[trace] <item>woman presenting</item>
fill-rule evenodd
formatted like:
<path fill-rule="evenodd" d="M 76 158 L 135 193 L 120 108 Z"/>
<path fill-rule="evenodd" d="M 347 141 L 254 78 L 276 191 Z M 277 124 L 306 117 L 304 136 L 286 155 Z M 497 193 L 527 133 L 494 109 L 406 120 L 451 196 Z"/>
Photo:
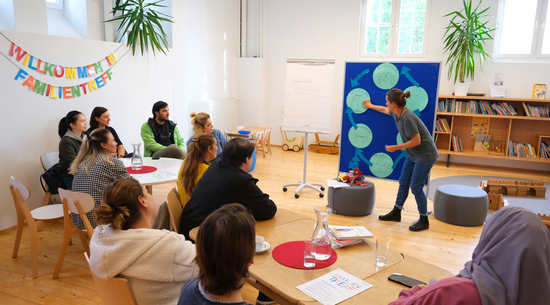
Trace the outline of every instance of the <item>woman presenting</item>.
<path fill-rule="evenodd" d="M 401 221 L 401 211 L 409 193 L 409 186 L 416 200 L 420 217 L 419 221 L 409 227 L 410 231 L 421 231 L 429 228 L 428 214 L 427 209 L 427 199 L 423 190 L 424 182 L 427 178 L 430 171 L 438 156 L 438 152 L 433 140 L 424 124 L 416 114 L 406 108 L 406 99 L 410 97 L 409 90 L 405 93 L 398 89 L 393 88 L 386 94 L 386 107 L 374 105 L 368 100 L 363 101 L 363 108 L 372 109 L 392 116 L 403 141 L 403 144 L 393 145 L 386 145 L 385 149 L 389 152 L 393 152 L 401 149 L 405 149 L 407 153 L 399 180 L 399 188 L 395 206 L 391 212 L 385 215 L 380 215 L 379 219 L 383 221 Z"/>

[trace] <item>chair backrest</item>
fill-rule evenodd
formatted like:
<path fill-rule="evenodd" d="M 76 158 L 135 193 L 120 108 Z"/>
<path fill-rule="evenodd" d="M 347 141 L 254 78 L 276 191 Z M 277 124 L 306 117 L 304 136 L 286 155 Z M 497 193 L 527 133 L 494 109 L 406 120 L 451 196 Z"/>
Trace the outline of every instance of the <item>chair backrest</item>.
<path fill-rule="evenodd" d="M 264 132 L 262 131 L 260 131 L 255 134 L 255 145 L 257 148 L 261 148 L 261 142 L 264 136 Z"/>
<path fill-rule="evenodd" d="M 44 170 L 45 171 L 46 171 L 54 165 L 59 162 L 59 152 L 57 151 L 53 152 L 51 152 L 43 155 L 40 157 L 41 163 Z"/>
<path fill-rule="evenodd" d="M 266 130 L 264 135 L 266 143 L 269 143 L 272 130 L 271 128 Z"/>
<path fill-rule="evenodd" d="M 181 216 L 183 211 L 181 203 L 177 196 L 175 189 L 172 189 L 167 195 L 166 201 L 170 217 L 171 228 L 174 232 L 179 233 L 179 228 Z M 180 196 L 182 195 L 181 193 Z"/>
<path fill-rule="evenodd" d="M 93 235 L 94 231 L 86 215 L 86 213 L 92 210 L 95 206 L 95 202 L 94 198 L 90 195 L 85 193 L 75 192 L 59 188 L 59 194 L 63 204 L 66 204 L 68 211 L 75 214 L 79 214 L 83 222 L 89 237 Z"/>
<path fill-rule="evenodd" d="M 237 128 L 235 129 L 239 130 L 244 129 L 244 126 L 237 126 Z"/>
<path fill-rule="evenodd" d="M 91 270 L 90 261 L 87 253 L 83 253 L 87 261 L 97 290 L 101 300 L 101 305 L 133 305 L 138 304 L 132 292 L 127 279 L 121 278 L 116 277 L 107 279 L 102 279 L 96 276 L 94 272 Z"/>
<path fill-rule="evenodd" d="M 16 209 L 17 216 L 19 220 L 23 221 L 22 217 L 26 219 L 30 230 L 37 231 L 36 223 L 25 201 L 30 197 L 30 191 L 26 185 L 22 182 L 15 180 L 13 176 L 11 176 L 11 183 L 10 188 Z"/>

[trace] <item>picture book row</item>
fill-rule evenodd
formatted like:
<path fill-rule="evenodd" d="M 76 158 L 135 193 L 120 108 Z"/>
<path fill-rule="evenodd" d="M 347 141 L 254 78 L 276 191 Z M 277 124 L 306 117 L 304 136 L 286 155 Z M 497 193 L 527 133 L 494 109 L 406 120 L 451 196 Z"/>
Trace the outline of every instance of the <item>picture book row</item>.
<path fill-rule="evenodd" d="M 509 156 L 515 156 L 525 158 L 536 158 L 537 156 L 534 147 L 527 143 L 526 144 L 518 143 L 511 141 L 509 141 L 508 157 Z"/>
<path fill-rule="evenodd" d="M 545 141 L 541 141 L 539 153 L 539 157 L 542 158 L 550 158 L 550 148 L 549 144 Z"/>
<path fill-rule="evenodd" d="M 448 123 L 446 119 L 447 118 L 438 118 L 436 124 L 436 131 L 441 132 L 449 132 L 451 131 Z"/>
<path fill-rule="evenodd" d="M 525 112 L 526 116 L 533 117 L 550 117 L 549 107 L 547 106 L 539 106 L 537 107 L 528 105 L 522 102 Z"/>
<path fill-rule="evenodd" d="M 517 115 L 516 110 L 512 106 L 505 102 L 501 103 L 493 103 L 485 101 L 458 101 L 450 99 L 446 99 L 446 100 L 438 102 L 438 111 L 442 112 L 459 113 L 483 114 L 494 115 Z"/>
<path fill-rule="evenodd" d="M 458 152 L 463 152 L 463 148 L 462 143 L 460 138 L 454 135 L 452 135 L 452 150 Z"/>

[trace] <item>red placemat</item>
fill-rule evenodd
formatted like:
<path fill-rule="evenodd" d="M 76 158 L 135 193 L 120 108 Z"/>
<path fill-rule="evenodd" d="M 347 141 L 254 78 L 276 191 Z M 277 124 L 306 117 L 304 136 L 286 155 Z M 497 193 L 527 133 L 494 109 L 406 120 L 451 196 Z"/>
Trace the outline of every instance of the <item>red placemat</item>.
<path fill-rule="evenodd" d="M 304 267 L 304 241 L 293 241 L 285 243 L 279 245 L 272 250 L 272 255 L 275 260 L 280 263 L 286 266 L 298 269 L 317 269 L 326 267 L 332 265 L 337 259 L 337 255 L 335 251 L 331 249 L 331 257 L 327 260 L 316 260 L 316 266 L 311 268 Z"/>
<path fill-rule="evenodd" d="M 133 170 L 132 167 L 128 167 L 126 168 L 129 174 L 144 174 L 154 172 L 158 169 L 157 168 L 152 166 L 142 166 L 144 167 L 140 170 Z"/>

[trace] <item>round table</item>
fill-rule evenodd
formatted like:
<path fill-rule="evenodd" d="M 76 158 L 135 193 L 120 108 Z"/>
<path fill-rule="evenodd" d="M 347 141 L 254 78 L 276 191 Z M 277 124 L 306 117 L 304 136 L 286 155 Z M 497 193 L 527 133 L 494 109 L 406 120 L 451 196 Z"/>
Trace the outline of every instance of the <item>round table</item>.
<path fill-rule="evenodd" d="M 165 183 L 170 182 L 177 181 L 179 170 L 183 161 L 184 160 L 179 159 L 169 158 L 161 158 L 157 160 L 154 160 L 150 157 L 143 157 L 143 166 L 152 166 L 157 168 L 157 170 L 153 172 L 144 174 L 129 174 L 134 178 L 140 182 L 144 186 L 146 186 L 149 192 L 152 193 L 152 185 Z M 122 161 L 125 167 L 131 167 L 131 158 L 123 158 Z"/>

